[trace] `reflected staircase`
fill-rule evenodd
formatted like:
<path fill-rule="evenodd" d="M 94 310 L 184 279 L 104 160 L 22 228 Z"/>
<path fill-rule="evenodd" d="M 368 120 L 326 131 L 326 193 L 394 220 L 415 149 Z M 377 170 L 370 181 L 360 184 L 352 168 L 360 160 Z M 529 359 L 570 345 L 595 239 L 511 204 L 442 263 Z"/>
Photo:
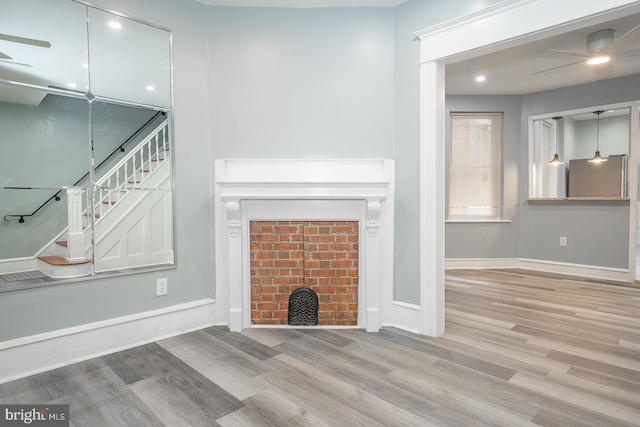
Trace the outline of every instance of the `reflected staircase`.
<path fill-rule="evenodd" d="M 114 252 L 107 246 L 122 237 L 113 234 L 126 233 L 127 227 L 122 225 L 130 217 L 144 218 L 145 212 L 139 212 L 148 209 L 149 202 L 145 204 L 145 199 L 158 199 L 158 195 L 165 198 L 171 189 L 170 176 L 168 120 L 164 120 L 124 157 L 88 189 L 73 187 L 67 189 L 68 226 L 57 235 L 37 256 L 38 269 L 52 278 L 69 278 L 86 276 L 92 274 L 95 265 L 104 264 L 102 271 L 128 267 L 117 262 L 109 262 L 109 258 Z M 100 250 L 104 241 L 106 249 Z M 132 236 L 124 236 L 125 240 Z M 151 263 L 157 262 L 150 258 Z"/>

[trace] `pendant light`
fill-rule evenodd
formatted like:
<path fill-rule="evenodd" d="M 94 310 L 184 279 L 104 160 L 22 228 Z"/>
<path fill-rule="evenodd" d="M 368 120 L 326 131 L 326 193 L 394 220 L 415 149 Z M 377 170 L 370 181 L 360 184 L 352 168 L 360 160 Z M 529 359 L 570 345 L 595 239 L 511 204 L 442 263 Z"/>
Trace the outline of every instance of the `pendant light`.
<path fill-rule="evenodd" d="M 592 158 L 587 162 L 595 163 L 597 164 L 608 160 L 607 158 L 603 158 L 600 154 L 599 149 L 599 123 L 600 115 L 605 111 L 603 110 L 600 110 L 592 112 L 597 115 L 597 141 L 596 150 L 593 158 Z"/>
<path fill-rule="evenodd" d="M 558 121 L 563 118 L 561 116 L 560 116 L 553 117 L 553 121 L 554 119 L 556 123 L 555 132 L 555 153 L 552 160 L 549 161 L 548 164 L 553 165 L 561 165 L 565 163 L 559 158 L 558 151 L 558 140 L 559 130 Z"/>

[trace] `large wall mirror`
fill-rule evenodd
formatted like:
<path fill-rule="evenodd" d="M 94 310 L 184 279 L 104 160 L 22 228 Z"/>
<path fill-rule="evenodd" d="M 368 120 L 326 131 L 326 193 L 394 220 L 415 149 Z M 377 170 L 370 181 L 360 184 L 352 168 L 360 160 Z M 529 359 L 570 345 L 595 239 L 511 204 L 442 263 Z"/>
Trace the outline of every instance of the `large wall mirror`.
<path fill-rule="evenodd" d="M 173 229 L 173 152 L 171 94 L 171 35 L 168 30 L 71 0 L 0 0 L 0 169 L 0 292 L 113 274 L 126 274 L 160 268 L 172 268 L 175 264 Z"/>
<path fill-rule="evenodd" d="M 617 104 L 529 117 L 529 128 L 530 188 L 529 199 L 558 200 L 628 200 L 628 160 L 630 152 L 631 128 L 631 104 Z"/>

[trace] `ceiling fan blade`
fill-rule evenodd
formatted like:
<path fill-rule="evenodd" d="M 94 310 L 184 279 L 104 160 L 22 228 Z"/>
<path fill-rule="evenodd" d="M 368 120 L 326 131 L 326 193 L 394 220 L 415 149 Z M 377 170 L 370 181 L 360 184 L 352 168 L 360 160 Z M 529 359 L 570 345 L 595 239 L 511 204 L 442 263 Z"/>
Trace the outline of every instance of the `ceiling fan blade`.
<path fill-rule="evenodd" d="M 40 40 L 20 37 L 0 33 L 0 39 L 5 40 L 11 42 L 20 43 L 40 47 L 47 48 L 51 48 L 51 43 L 47 41 Z"/>
<path fill-rule="evenodd" d="M 583 64 L 585 62 L 583 61 L 580 61 L 576 62 L 555 67 L 532 73 L 529 74 L 529 76 L 535 76 L 544 74 L 562 69 L 574 66 L 579 64 Z"/>
<path fill-rule="evenodd" d="M 587 58 L 591 56 L 590 55 L 586 53 L 559 49 L 547 48 L 548 49 L 544 49 L 540 52 L 545 53 L 547 53 L 559 55 L 572 56 Z"/>
<path fill-rule="evenodd" d="M 628 36 L 633 32 L 639 29 L 640 25 L 635 26 L 635 27 L 616 38 L 608 45 L 604 51 L 609 52 L 613 52 L 621 50 L 628 45 L 633 42 L 633 38 Z"/>
<path fill-rule="evenodd" d="M 594 66 L 594 72 L 596 77 L 596 81 L 604 80 L 610 78 L 613 74 L 615 70 L 611 62 L 607 62 L 607 63 Z"/>
<path fill-rule="evenodd" d="M 6 59 L 10 60 L 12 59 L 11 57 L 7 55 L 2 52 L 0 52 L 0 59 Z"/>
<path fill-rule="evenodd" d="M 11 59 L 7 59 L 3 58 L 0 57 L 0 64 L 3 63 L 8 63 L 8 64 L 24 66 L 30 67 L 32 68 L 33 66 L 29 64 L 25 63 L 17 62 Z"/>
<path fill-rule="evenodd" d="M 640 54 L 640 48 L 634 48 L 636 49 L 632 49 L 620 51 L 615 52 L 614 56 L 620 58 L 624 58 L 628 57 L 639 56 Z"/>

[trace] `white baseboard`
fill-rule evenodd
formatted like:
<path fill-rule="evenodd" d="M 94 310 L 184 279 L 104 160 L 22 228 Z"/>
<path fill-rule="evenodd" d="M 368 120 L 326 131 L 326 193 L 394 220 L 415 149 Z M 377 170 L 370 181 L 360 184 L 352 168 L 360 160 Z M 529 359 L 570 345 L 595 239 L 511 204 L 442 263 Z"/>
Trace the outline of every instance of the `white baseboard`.
<path fill-rule="evenodd" d="M 383 326 L 391 326 L 414 333 L 419 334 L 420 332 L 420 326 L 421 306 L 397 301 L 393 301 L 393 320 L 392 324 Z"/>
<path fill-rule="evenodd" d="M 445 269 L 497 269 L 516 268 L 520 268 L 519 259 L 515 258 L 449 258 L 445 260 Z"/>
<path fill-rule="evenodd" d="M 630 282 L 629 269 L 616 268 L 597 266 L 585 265 L 559 262 L 542 260 L 520 259 L 520 268 L 524 269 L 561 274 L 571 275 L 583 277 L 624 282 Z"/>
<path fill-rule="evenodd" d="M 577 264 L 543 260 L 508 258 L 476 258 L 462 259 L 452 258 L 445 260 L 445 269 L 507 269 L 516 268 L 560 274 L 572 275 L 582 277 L 625 282 L 630 282 L 629 269 L 624 269 L 598 266 Z"/>
<path fill-rule="evenodd" d="M 37 259 L 34 257 L 26 257 L 22 258 L 19 258 L 3 260 L 0 260 L 0 274 L 8 274 L 28 271 L 37 270 Z"/>
<path fill-rule="evenodd" d="M 85 360 L 200 329 L 213 325 L 215 299 L 203 299 L 160 309 L 103 321 L 12 340 L 0 343 L 0 384 Z"/>

